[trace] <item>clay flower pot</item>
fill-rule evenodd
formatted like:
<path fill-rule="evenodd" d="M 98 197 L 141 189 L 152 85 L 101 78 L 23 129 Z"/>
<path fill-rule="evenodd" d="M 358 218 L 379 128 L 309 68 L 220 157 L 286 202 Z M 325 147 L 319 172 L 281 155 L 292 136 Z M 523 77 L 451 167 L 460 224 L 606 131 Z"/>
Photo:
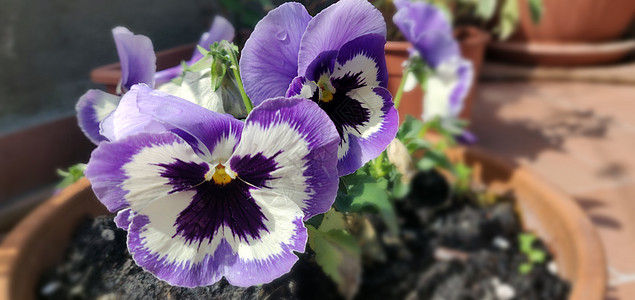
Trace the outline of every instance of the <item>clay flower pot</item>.
<path fill-rule="evenodd" d="M 528 5 L 519 5 L 520 17 L 517 31 L 512 40 L 532 42 L 551 43 L 595 43 L 610 42 L 619 39 L 635 18 L 635 2 L 631 0 L 614 0 L 608 1 L 586 0 L 565 1 L 559 0 L 544 0 L 543 5 L 545 10 L 540 22 L 536 24 L 532 21 Z"/>
<path fill-rule="evenodd" d="M 508 62 L 534 65 L 569 66 L 607 64 L 619 61 L 635 48 L 635 41 L 631 40 L 618 41 L 635 17 L 635 1 L 629 0 L 600 1 L 590 0 L 564 1 L 560 0 L 544 0 L 544 13 L 539 24 L 534 24 L 531 18 L 528 6 L 523 3 L 519 4 L 520 16 L 518 27 L 516 32 L 509 41 L 492 43 L 490 46 L 492 58 Z"/>
<path fill-rule="evenodd" d="M 459 41 L 461 53 L 463 57 L 471 61 L 474 67 L 474 81 L 470 90 L 465 100 L 463 109 L 460 116 L 463 119 L 469 120 L 472 105 L 478 81 L 478 75 L 480 71 L 486 46 L 490 38 L 489 34 L 475 27 L 462 27 L 455 30 L 455 35 Z M 388 85 L 388 89 L 394 97 L 398 89 L 402 78 L 404 61 L 408 59 L 408 49 L 412 47 L 411 43 L 403 41 L 388 41 L 385 48 L 387 65 L 389 78 Z M 423 110 L 423 90 L 418 86 L 411 91 L 403 93 L 399 109 L 399 113 L 400 123 L 404 121 L 406 115 L 411 115 L 417 118 L 421 117 Z"/>
<path fill-rule="evenodd" d="M 516 197 L 524 225 L 527 229 L 536 233 L 548 246 L 555 258 L 559 272 L 562 276 L 572 282 L 574 286 L 569 299 L 582 300 L 596 300 L 603 299 L 606 283 L 606 263 L 599 238 L 588 218 L 571 199 L 554 190 L 523 168 L 513 168 L 477 150 L 458 149 L 451 152 L 450 156 L 456 161 L 462 161 L 473 168 L 474 179 L 487 185 L 492 192 L 500 193 L 511 192 Z M 97 200 L 91 190 L 88 180 L 82 179 L 38 207 L 11 232 L 0 246 L 0 300 L 26 300 L 35 299 L 37 281 L 44 270 L 61 259 L 71 236 L 77 224 L 86 216 L 106 213 L 106 209 Z"/>
<path fill-rule="evenodd" d="M 19 220 L 38 204 L 50 197 L 54 190 L 54 185 L 61 180 L 55 169 L 61 168 L 65 169 L 76 163 L 87 161 L 94 146 L 78 128 L 76 116 L 67 116 L 0 136 L 0 165 L 2 169 L 0 173 L 0 233 L 6 232 Z"/>

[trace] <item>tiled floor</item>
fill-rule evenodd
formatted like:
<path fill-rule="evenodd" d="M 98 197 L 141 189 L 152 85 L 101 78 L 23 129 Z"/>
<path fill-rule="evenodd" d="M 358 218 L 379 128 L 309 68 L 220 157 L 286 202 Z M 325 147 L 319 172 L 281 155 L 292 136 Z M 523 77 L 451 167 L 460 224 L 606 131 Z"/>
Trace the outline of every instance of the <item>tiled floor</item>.
<path fill-rule="evenodd" d="M 479 138 L 479 145 L 514 161 L 524 165 L 573 197 L 593 221 L 603 241 L 611 273 L 611 286 L 606 299 L 635 300 L 635 86 L 585 83 L 536 81 L 532 82 L 481 82 L 472 114 L 472 128 Z"/>

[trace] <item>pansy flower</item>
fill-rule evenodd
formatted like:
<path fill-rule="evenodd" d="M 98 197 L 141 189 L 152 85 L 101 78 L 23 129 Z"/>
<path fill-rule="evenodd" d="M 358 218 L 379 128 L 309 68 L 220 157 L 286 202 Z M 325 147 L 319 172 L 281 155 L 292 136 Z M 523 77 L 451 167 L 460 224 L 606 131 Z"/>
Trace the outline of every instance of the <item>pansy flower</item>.
<path fill-rule="evenodd" d="M 241 56 L 240 65 L 242 79 L 246 93 L 257 106 L 269 97 L 285 96 L 311 99 L 326 112 L 337 129 L 340 139 L 338 150 L 338 169 L 340 175 L 352 173 L 368 161 L 378 156 L 395 136 L 398 125 L 398 117 L 390 93 L 386 90 L 387 76 L 384 51 L 386 28 L 382 15 L 367 0 L 342 0 L 330 6 L 312 18 L 303 6 L 297 3 L 286 3 L 268 13 L 256 26 L 254 31 L 246 43 Z"/>
<path fill-rule="evenodd" d="M 112 31 L 121 67 L 121 78 L 117 86 L 117 94 L 123 94 L 129 91 L 134 84 L 144 83 L 151 87 L 161 85 L 178 76 L 183 72 L 182 65 L 176 66 L 156 73 L 156 57 L 151 39 L 143 35 L 136 35 L 123 27 L 116 27 Z M 81 96 L 76 106 L 78 122 L 81 129 L 92 142 L 96 144 L 107 139 L 100 132 L 100 124 L 119 104 L 121 97 L 95 89 L 91 89 Z M 221 40 L 232 41 L 235 30 L 225 18 L 217 16 L 208 32 L 202 35 L 198 45 L 208 49 L 209 45 Z M 195 50 L 191 60 L 186 63 L 190 65 L 202 58 L 202 54 Z M 186 99 L 192 101 L 194 99 Z"/>
<path fill-rule="evenodd" d="M 398 0 L 394 2 L 398 12 L 393 16 L 393 21 L 404 35 L 414 46 L 411 50 L 411 59 L 421 59 L 434 70 L 426 76 L 424 110 L 422 118 L 429 121 L 435 117 L 450 118 L 457 118 L 462 109 L 464 100 L 471 86 L 473 78 L 473 68 L 470 62 L 461 57 L 459 46 L 454 36 L 451 23 L 442 10 L 431 4 L 423 1 Z M 412 83 L 416 82 L 415 77 L 411 72 L 407 81 Z M 417 84 L 406 84 L 405 92 L 411 90 Z"/>
<path fill-rule="evenodd" d="M 244 123 L 226 115 L 213 112 L 187 101 L 144 86 L 135 86 L 130 90 L 138 93 L 136 104 L 140 111 L 151 116 L 168 130 L 131 135 L 113 142 L 101 142 L 92 155 L 85 172 L 98 198 L 111 212 L 118 212 L 116 223 L 128 231 L 128 248 L 136 263 L 149 272 L 173 285 L 193 287 L 213 284 L 224 276 L 232 285 L 247 286 L 269 282 L 287 272 L 298 259 L 293 251 L 304 252 L 307 236 L 303 221 L 330 208 L 335 198 L 338 184 L 336 152 L 339 136 L 325 113 L 314 103 L 308 100 L 278 98 L 265 101 L 251 112 Z"/>

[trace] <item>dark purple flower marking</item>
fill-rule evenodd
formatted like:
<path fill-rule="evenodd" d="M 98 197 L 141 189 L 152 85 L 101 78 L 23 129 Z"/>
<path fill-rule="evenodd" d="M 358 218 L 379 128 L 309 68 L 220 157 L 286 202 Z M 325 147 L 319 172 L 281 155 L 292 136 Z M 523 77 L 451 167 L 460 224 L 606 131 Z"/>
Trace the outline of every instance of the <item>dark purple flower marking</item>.
<path fill-rule="evenodd" d="M 275 159 L 282 151 L 270 157 L 266 157 L 259 153 L 242 157 L 234 157 L 231 162 L 237 177 L 232 179 L 225 177 L 225 181 L 207 180 L 205 177 L 209 170 L 209 165 L 205 163 L 185 162 L 179 159 L 169 164 L 156 164 L 164 169 L 161 176 L 169 179 L 169 184 L 172 188 L 171 193 L 194 190 L 195 194 L 190 205 L 181 212 L 176 222 L 177 234 L 184 236 L 189 243 L 201 243 L 206 239 L 212 240 L 221 226 L 225 226 L 231 230 L 233 235 L 245 241 L 248 236 L 252 238 L 259 238 L 261 230 L 268 231 L 263 222 L 267 220 L 249 192 L 250 188 L 270 188 L 264 183 L 275 178 L 270 173 L 278 169 Z M 214 168 L 222 170 L 226 168 L 220 164 Z"/>

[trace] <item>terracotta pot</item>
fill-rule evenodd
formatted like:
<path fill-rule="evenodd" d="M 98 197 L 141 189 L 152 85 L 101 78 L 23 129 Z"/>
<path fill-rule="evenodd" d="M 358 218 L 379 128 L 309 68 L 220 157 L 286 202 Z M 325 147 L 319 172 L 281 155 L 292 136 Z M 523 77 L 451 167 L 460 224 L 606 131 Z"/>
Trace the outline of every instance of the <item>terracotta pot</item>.
<path fill-rule="evenodd" d="M 465 150 L 459 149 L 449 153 L 453 160 L 462 161 L 473 168 L 475 180 L 486 184 L 491 192 L 504 193 L 513 193 L 518 201 L 518 205 L 525 227 L 537 233 L 546 243 L 554 255 L 560 274 L 574 284 L 570 299 L 579 300 L 596 300 L 603 299 L 606 283 L 606 264 L 600 240 L 589 220 L 572 199 L 553 189 L 521 167 L 513 168 L 478 150 Z M 0 246 L 0 300 L 30 300 L 35 298 L 36 286 L 40 276 L 45 269 L 60 260 L 68 242 L 76 226 L 84 216 L 102 214 L 107 211 L 95 198 L 86 179 L 82 179 L 36 209 L 11 232 Z"/>
<path fill-rule="evenodd" d="M 157 60 L 157 71 L 166 69 L 180 64 L 181 61 L 190 59 L 193 52 L 197 44 L 188 44 L 157 52 L 156 54 Z M 113 94 L 116 92 L 116 87 L 121 77 L 121 68 L 119 63 L 113 63 L 93 69 L 90 75 L 91 81 L 95 83 L 106 85 L 106 91 Z"/>
<path fill-rule="evenodd" d="M 489 54 L 491 58 L 507 62 L 531 65 L 564 66 L 578 66 L 607 64 L 619 61 L 635 49 L 635 40 L 628 40 L 620 41 L 619 39 L 635 19 L 635 1 L 629 0 L 616 0 L 608 1 L 586 0 L 565 1 L 559 0 L 547 0 L 543 1 L 544 13 L 539 24 L 533 23 L 526 1 L 519 0 L 520 18 L 516 33 L 511 37 L 509 41 L 492 43 L 489 48 Z"/>
<path fill-rule="evenodd" d="M 59 168 L 67 168 L 74 164 L 87 161 L 94 146 L 84 135 L 77 125 L 77 119 L 73 116 L 68 116 L 7 134 L 0 137 L 0 165 L 2 169 L 0 173 L 0 232 L 5 232 L 39 203 L 47 199 L 52 194 L 54 185 L 61 180 L 55 170 Z"/>
<path fill-rule="evenodd" d="M 512 40 L 517 41 L 548 43 L 595 43 L 610 42 L 619 39 L 628 27 L 635 19 L 635 0 L 612 0 L 608 1 L 588 0 L 574 0 L 570 1 L 556 0 L 543 0 L 544 13 L 539 24 L 534 24 L 531 18 L 530 12 L 525 0 L 519 0 L 520 18 L 517 31 Z"/>
<path fill-rule="evenodd" d="M 462 27 L 455 30 L 455 35 L 459 40 L 461 53 L 463 57 L 471 61 L 474 66 L 474 81 L 470 90 L 465 100 L 463 109 L 460 114 L 461 119 L 469 120 L 470 115 L 477 84 L 480 71 L 482 65 L 485 48 L 490 38 L 489 34 L 475 27 Z M 409 42 L 397 41 L 389 41 L 385 46 L 387 68 L 389 76 L 388 89 L 394 96 L 398 90 L 402 78 L 404 61 L 408 58 L 408 49 L 413 46 Z M 404 92 L 400 103 L 399 112 L 400 122 L 404 121 L 406 115 L 411 115 L 417 118 L 421 117 L 423 110 L 423 90 L 418 86 L 410 92 Z"/>
<path fill-rule="evenodd" d="M 595 44 L 574 44 L 527 42 L 493 42 L 488 47 L 488 55 L 493 59 L 513 63 L 529 65 L 538 65 L 558 67 L 583 66 L 601 65 L 613 63 L 621 60 L 635 49 L 635 40 Z"/>

